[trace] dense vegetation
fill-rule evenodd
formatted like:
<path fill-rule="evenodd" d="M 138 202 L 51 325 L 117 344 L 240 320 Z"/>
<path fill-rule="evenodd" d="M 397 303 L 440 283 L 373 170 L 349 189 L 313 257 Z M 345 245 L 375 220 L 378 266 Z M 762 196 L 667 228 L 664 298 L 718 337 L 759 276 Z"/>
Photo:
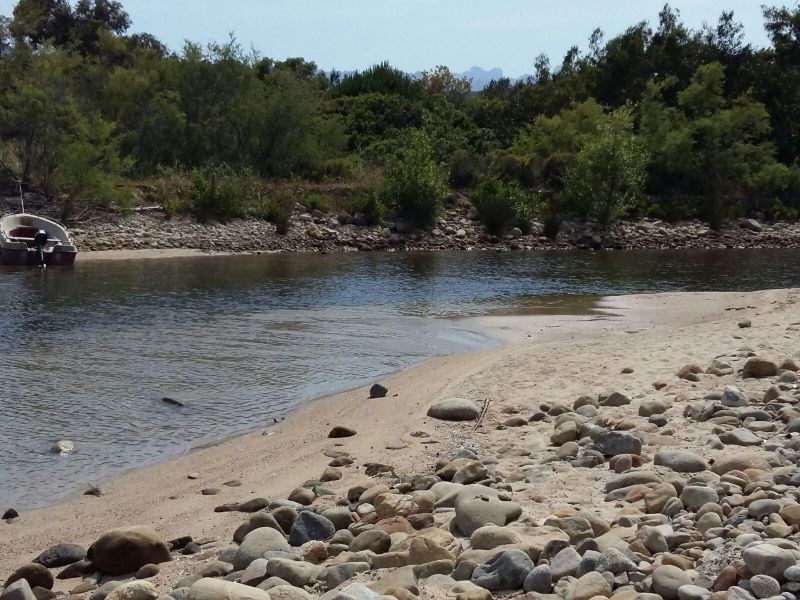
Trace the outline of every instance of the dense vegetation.
<path fill-rule="evenodd" d="M 20 178 L 68 211 L 76 199 L 123 207 L 130 202 L 129 182 L 149 180 L 168 216 L 186 207 L 203 219 L 253 215 L 273 220 L 283 229 L 294 201 L 324 203 L 265 189 L 265 180 L 347 182 L 353 190 L 349 209 L 363 213 L 367 222 L 378 222 L 387 209 L 405 216 L 411 227 L 430 227 L 448 188 L 468 189 L 488 228 L 498 234 L 513 226 L 525 226 L 535 214 L 552 226 L 566 215 L 606 222 L 628 215 L 649 215 L 672 219 L 700 216 L 719 224 L 725 218 L 761 212 L 766 218 L 797 218 L 800 199 L 800 8 L 763 8 L 770 47 L 755 48 L 745 42 L 743 29 L 732 13 L 723 13 L 715 25 L 692 31 L 681 23 L 678 12 L 665 5 L 655 26 L 641 21 L 606 43 L 599 29 L 591 35 L 588 54 L 572 48 L 555 68 L 544 55 L 535 58 L 535 75 L 521 82 L 493 81 L 483 92 L 470 93 L 470 84 L 441 66 L 416 80 L 385 63 L 354 74 L 323 73 L 312 63 L 300 58 L 277 61 L 244 50 L 234 38 L 205 48 L 192 43 L 172 52 L 150 34 L 129 35 L 130 20 L 120 3 L 112 0 L 20 0 L 9 17 L 0 16 L 0 167 L 4 181 Z"/>

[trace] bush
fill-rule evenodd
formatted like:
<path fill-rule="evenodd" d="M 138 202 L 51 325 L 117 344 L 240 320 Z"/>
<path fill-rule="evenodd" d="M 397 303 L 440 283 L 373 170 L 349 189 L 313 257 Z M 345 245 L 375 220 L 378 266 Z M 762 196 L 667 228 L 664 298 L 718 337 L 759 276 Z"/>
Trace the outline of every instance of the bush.
<path fill-rule="evenodd" d="M 450 184 L 457 189 L 474 185 L 479 178 L 486 173 L 486 166 L 484 158 L 459 148 L 453 154 L 450 161 Z"/>
<path fill-rule="evenodd" d="M 189 199 L 199 222 L 206 222 L 211 219 L 225 221 L 234 218 L 244 218 L 247 214 L 247 208 L 250 198 L 252 182 L 249 178 L 233 173 L 223 167 L 210 169 L 205 172 L 198 170 L 194 170 L 191 175 L 192 186 L 189 191 Z"/>
<path fill-rule="evenodd" d="M 506 182 L 495 176 L 490 176 L 482 179 L 476 188 L 470 195 L 471 202 L 477 208 L 480 217 L 489 232 L 494 235 L 502 235 L 510 227 L 518 226 L 525 233 L 530 232 L 530 223 L 534 215 L 534 202 L 531 196 L 524 191 L 517 182 Z"/>
<path fill-rule="evenodd" d="M 411 130 L 405 143 L 400 147 L 394 160 L 390 159 L 386 167 L 383 193 L 386 203 L 394 207 L 417 228 L 427 228 L 433 224 L 441 206 L 442 201 L 447 192 L 447 176 L 446 169 L 434 160 L 432 145 L 428 136 L 422 130 Z"/>
<path fill-rule="evenodd" d="M 284 235 L 288 232 L 289 222 L 294 204 L 294 198 L 292 193 L 288 190 L 281 190 L 271 197 L 260 197 L 255 211 L 255 215 L 274 224 L 278 233 Z"/>
<path fill-rule="evenodd" d="M 325 197 L 320 194 L 310 194 L 304 199 L 303 204 L 307 211 L 311 211 L 316 210 L 322 212 L 327 212 L 327 201 Z"/>
<path fill-rule="evenodd" d="M 381 199 L 379 190 L 369 189 L 360 192 L 350 201 L 349 212 L 354 215 L 358 213 L 363 214 L 367 221 L 367 225 L 372 226 L 379 224 L 385 213 L 385 207 Z"/>
<path fill-rule="evenodd" d="M 631 131 L 617 127 L 612 124 L 603 126 L 594 138 L 583 146 L 576 158 L 575 163 L 568 167 L 564 176 L 564 198 L 568 208 L 581 218 L 596 220 L 604 225 L 623 215 L 634 206 L 635 200 L 644 187 L 648 157 L 642 143 Z"/>

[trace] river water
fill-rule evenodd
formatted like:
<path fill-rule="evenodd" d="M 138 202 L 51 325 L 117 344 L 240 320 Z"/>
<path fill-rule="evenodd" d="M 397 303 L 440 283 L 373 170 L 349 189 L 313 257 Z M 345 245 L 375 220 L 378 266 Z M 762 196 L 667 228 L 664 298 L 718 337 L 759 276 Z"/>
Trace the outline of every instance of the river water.
<path fill-rule="evenodd" d="M 0 269 L 0 509 L 39 507 L 127 470 L 183 453 L 190 448 L 272 423 L 310 399 L 368 382 L 425 358 L 481 348 L 496 344 L 461 318 L 492 313 L 585 313 L 600 295 L 677 290 L 746 290 L 800 286 L 800 250 L 727 251 L 631 251 L 595 254 L 574 252 L 522 253 L 402 253 L 212 257 L 131 261 L 80 261 L 73 269 Z M 74 440 L 75 451 L 67 455 L 50 454 L 51 443 L 61 439 Z M 183 409 L 161 402 L 164 395 L 185 402 Z"/>

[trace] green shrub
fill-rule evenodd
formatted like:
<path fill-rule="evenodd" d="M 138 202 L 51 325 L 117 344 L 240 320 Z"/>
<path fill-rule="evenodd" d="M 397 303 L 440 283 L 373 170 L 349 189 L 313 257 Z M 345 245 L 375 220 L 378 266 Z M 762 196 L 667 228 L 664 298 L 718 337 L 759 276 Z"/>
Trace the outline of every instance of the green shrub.
<path fill-rule="evenodd" d="M 358 213 L 365 215 L 368 225 L 373 226 L 379 224 L 385 213 L 385 207 L 381 199 L 379 190 L 369 189 L 360 192 L 350 200 L 349 208 L 349 212 L 354 215 Z"/>
<path fill-rule="evenodd" d="M 609 124 L 601 127 L 596 136 L 585 144 L 577 155 L 575 162 L 567 168 L 564 177 L 564 199 L 572 212 L 581 218 L 596 220 L 604 225 L 622 216 L 633 207 L 638 196 L 643 190 L 649 158 L 641 141 L 628 129 Z"/>
<path fill-rule="evenodd" d="M 194 170 L 191 175 L 192 184 L 189 193 L 190 202 L 200 222 L 205 222 L 211 219 L 225 221 L 235 218 L 244 218 L 247 214 L 247 209 L 250 198 L 252 182 L 245 176 L 235 174 L 223 167 L 210 169 L 205 172 L 198 170 Z"/>
<path fill-rule="evenodd" d="M 396 157 L 389 159 L 385 169 L 383 195 L 387 204 L 394 207 L 417 228 L 427 228 L 433 224 L 441 206 L 442 201 L 447 192 L 447 176 L 446 169 L 434 159 L 432 144 L 427 134 L 420 130 L 410 130 L 404 144 L 398 149 Z"/>
<path fill-rule="evenodd" d="M 294 197 L 291 191 L 287 190 L 282 190 L 270 197 L 260 197 L 254 212 L 255 216 L 262 218 L 274 224 L 278 233 L 284 236 L 288 231 L 289 221 L 293 211 L 294 201 Z"/>
<path fill-rule="evenodd" d="M 530 223 L 534 216 L 535 204 L 533 198 L 523 190 L 517 182 L 506 182 L 496 176 L 489 176 L 482 179 L 476 188 L 470 195 L 471 202 L 477 208 L 480 217 L 489 232 L 494 235 L 502 235 L 509 228 L 517 226 L 525 233 L 530 232 Z"/>
<path fill-rule="evenodd" d="M 311 211 L 316 210 L 322 212 L 326 212 L 328 207 L 326 198 L 320 194 L 310 194 L 304 199 L 303 204 L 307 211 Z"/>
<path fill-rule="evenodd" d="M 358 155 L 351 155 L 342 157 L 330 159 L 325 163 L 324 170 L 324 177 L 336 180 L 350 180 L 357 177 L 363 168 L 362 161 Z"/>

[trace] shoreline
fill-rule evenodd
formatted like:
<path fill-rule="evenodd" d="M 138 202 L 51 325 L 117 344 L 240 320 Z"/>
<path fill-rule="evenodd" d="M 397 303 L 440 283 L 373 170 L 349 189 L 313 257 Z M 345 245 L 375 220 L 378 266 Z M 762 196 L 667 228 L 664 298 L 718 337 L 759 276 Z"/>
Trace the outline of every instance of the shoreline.
<path fill-rule="evenodd" d="M 483 393 L 480 380 L 520 376 L 524 361 L 545 356 L 550 363 L 572 351 L 585 361 L 597 355 L 597 346 L 610 343 L 612 348 L 627 346 L 614 343 L 621 336 L 640 339 L 638 332 L 672 337 L 699 324 L 707 328 L 716 321 L 731 319 L 727 310 L 733 305 L 769 307 L 771 302 L 783 302 L 793 291 L 773 290 L 760 292 L 672 293 L 607 297 L 597 308 L 613 311 L 614 319 L 576 319 L 570 316 L 522 317 L 475 317 L 476 322 L 506 334 L 503 347 L 430 359 L 402 370 L 381 380 L 390 389 L 386 399 L 369 400 L 365 386 L 314 400 L 271 429 L 275 434 L 266 436 L 256 431 L 124 474 L 105 485 L 106 495 L 98 498 L 84 496 L 22 514 L 18 522 L 0 525 L 0 574 L 8 573 L 52 544 L 66 542 L 88 544 L 106 530 L 123 525 L 144 524 L 155 527 L 166 540 L 183 535 L 214 539 L 216 548 L 225 547 L 231 530 L 244 518 L 238 513 L 215 513 L 213 507 L 230 501 L 243 501 L 255 496 L 284 497 L 304 480 L 315 478 L 329 461 L 322 452 L 333 447 L 344 449 L 358 459 L 337 485 L 363 482 L 363 462 L 384 462 L 399 466 L 398 471 L 435 462 L 436 458 L 474 436 L 466 430 L 447 428 L 425 416 L 426 407 L 436 400 L 454 396 L 476 397 Z M 324 436 L 335 425 L 351 426 L 358 431 L 356 437 L 331 441 Z M 173 582 L 187 564 L 177 561 L 169 563 L 157 580 L 162 583 Z M 620 358 L 602 360 L 601 377 L 618 373 Z M 408 434 L 424 430 L 435 443 L 423 443 Z M 220 495 L 201 496 L 200 488 L 219 485 Z M 367 426 L 362 417 L 365 403 L 370 403 L 371 425 Z M 232 479 L 240 480 L 241 487 L 227 487 L 222 484 Z M 754 312 L 749 309 L 735 312 L 734 319 Z M 195 481 L 186 476 L 195 471 L 201 476 Z"/>

